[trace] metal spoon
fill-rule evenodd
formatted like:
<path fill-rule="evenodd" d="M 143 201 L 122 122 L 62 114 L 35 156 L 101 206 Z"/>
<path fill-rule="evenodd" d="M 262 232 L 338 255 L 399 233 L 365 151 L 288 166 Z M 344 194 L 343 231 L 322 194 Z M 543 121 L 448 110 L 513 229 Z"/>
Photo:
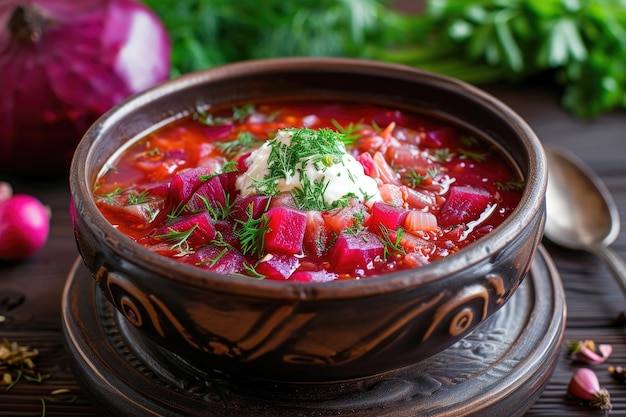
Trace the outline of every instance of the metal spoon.
<path fill-rule="evenodd" d="M 616 203 L 605 185 L 593 170 L 572 153 L 561 148 L 545 146 L 549 172 L 546 197 L 547 215 L 545 235 L 552 242 L 571 249 L 589 251 L 604 259 L 626 297 L 626 265 L 614 251 L 609 247 L 620 233 L 620 221 Z"/>

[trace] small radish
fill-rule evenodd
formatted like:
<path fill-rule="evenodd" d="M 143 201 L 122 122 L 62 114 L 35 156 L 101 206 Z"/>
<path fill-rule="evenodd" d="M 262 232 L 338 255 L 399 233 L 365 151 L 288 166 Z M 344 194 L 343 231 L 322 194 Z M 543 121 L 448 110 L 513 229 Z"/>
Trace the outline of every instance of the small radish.
<path fill-rule="evenodd" d="M 49 232 L 50 215 L 48 210 L 39 200 L 32 196 L 24 194 L 16 194 L 5 200 L 0 202 L 0 260 L 23 260 L 41 248 L 47 240 Z"/>
<path fill-rule="evenodd" d="M 11 198 L 12 194 L 13 194 L 11 185 L 10 184 L 6 182 L 0 181 L 0 203 L 1 203 Z"/>

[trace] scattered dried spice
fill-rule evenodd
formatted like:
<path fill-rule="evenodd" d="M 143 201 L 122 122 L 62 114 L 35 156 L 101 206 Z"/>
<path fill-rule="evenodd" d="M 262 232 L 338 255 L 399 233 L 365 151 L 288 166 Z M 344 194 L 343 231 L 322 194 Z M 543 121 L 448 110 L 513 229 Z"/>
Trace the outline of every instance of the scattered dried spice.
<path fill-rule="evenodd" d="M 0 344 L 0 386 L 5 386 L 7 391 L 11 389 L 18 382 L 22 379 L 34 382 L 41 382 L 50 376 L 46 374 L 42 374 L 36 370 L 35 359 L 39 354 L 39 350 L 21 346 L 16 342 L 11 342 L 4 339 Z"/>
<path fill-rule="evenodd" d="M 573 361 L 583 363 L 589 365 L 596 365 L 605 362 L 612 353 L 613 349 L 612 345 L 608 344 L 597 344 L 592 340 L 585 340 L 568 343 L 568 348 Z"/>
<path fill-rule="evenodd" d="M 625 368 L 621 366 L 609 366 L 608 369 L 609 373 L 613 379 L 619 382 L 626 383 L 626 368 Z"/>
<path fill-rule="evenodd" d="M 39 397 L 42 405 L 42 417 L 45 417 L 46 414 L 47 402 L 56 403 L 72 403 L 77 400 L 77 396 L 72 394 L 70 390 L 65 388 L 53 390 L 50 394 L 50 396 Z"/>
<path fill-rule="evenodd" d="M 567 392 L 577 398 L 586 402 L 590 407 L 602 409 L 605 413 L 612 409 L 609 392 L 604 388 L 600 387 L 599 381 L 594 371 L 587 368 L 579 368 L 574 373 L 568 385 Z"/>

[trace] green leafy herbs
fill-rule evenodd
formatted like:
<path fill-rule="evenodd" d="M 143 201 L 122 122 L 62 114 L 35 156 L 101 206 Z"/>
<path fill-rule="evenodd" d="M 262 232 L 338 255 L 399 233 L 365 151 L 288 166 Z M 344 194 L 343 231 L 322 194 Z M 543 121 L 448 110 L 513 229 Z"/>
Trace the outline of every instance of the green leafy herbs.
<path fill-rule="evenodd" d="M 401 243 L 405 230 L 401 227 L 396 230 L 392 230 L 388 229 L 385 225 L 379 224 L 379 232 L 377 236 L 384 246 L 384 257 L 386 260 L 390 256 L 402 255 L 406 255 L 406 252 L 404 248 Z"/>
<path fill-rule="evenodd" d="M 518 191 L 523 189 L 525 185 L 525 181 L 521 181 L 509 180 L 510 181 L 502 182 L 498 182 L 494 183 L 497 189 L 504 191 Z"/>
<path fill-rule="evenodd" d="M 323 178 L 317 179 L 310 179 L 306 173 L 305 164 L 312 163 L 318 171 L 322 171 L 331 166 L 342 162 L 346 152 L 343 144 L 344 134 L 328 129 L 313 130 L 304 128 L 299 129 L 284 129 L 266 143 L 270 150 L 267 160 L 267 174 L 262 177 L 253 179 L 253 185 L 258 193 L 273 196 L 278 193 L 276 186 L 281 179 L 293 178 L 297 173 L 300 177 L 300 186 L 293 189 L 292 194 L 299 208 L 305 210 L 311 209 L 323 211 L 343 205 L 345 202 L 341 200 L 329 203 L 324 200 L 324 193 L 328 185 L 328 180 Z M 284 143 L 284 135 L 289 135 L 289 143 Z M 345 201 L 350 196 L 346 196 Z"/>
<path fill-rule="evenodd" d="M 253 206 L 251 202 L 246 211 L 247 217 L 245 220 L 237 220 L 234 230 L 234 234 L 239 240 L 241 244 L 241 250 L 244 255 L 261 256 L 265 250 L 265 235 L 268 230 L 270 230 L 267 226 L 268 220 L 265 214 L 258 218 L 253 218 Z"/>
<path fill-rule="evenodd" d="M 458 152 L 464 157 L 473 160 L 477 162 L 484 162 L 488 157 L 491 153 L 492 152 L 484 152 L 472 151 L 460 148 L 457 148 Z"/>
<path fill-rule="evenodd" d="M 217 116 L 212 113 L 209 113 L 202 109 L 197 109 L 193 116 L 194 119 L 209 126 L 214 126 L 237 122 L 242 122 L 250 115 L 254 113 L 256 107 L 252 104 L 247 104 L 240 107 L 233 107 L 231 116 L 225 117 Z"/>
<path fill-rule="evenodd" d="M 170 250 L 177 250 L 181 256 L 187 254 L 191 253 L 191 248 L 188 241 L 189 238 L 198 226 L 199 225 L 195 224 L 188 229 L 179 231 L 172 228 L 168 228 L 168 233 L 157 235 L 156 234 L 155 238 L 159 239 L 171 244 Z"/>
<path fill-rule="evenodd" d="M 241 153 L 261 144 L 262 142 L 252 134 L 249 132 L 240 132 L 235 140 L 219 142 L 215 142 L 215 144 L 220 150 L 220 151 L 226 155 L 231 156 Z"/>
<path fill-rule="evenodd" d="M 418 172 L 412 169 L 408 169 L 406 173 L 402 177 L 405 183 L 412 188 L 415 188 L 436 177 L 438 173 L 437 167 L 430 167 L 425 174 L 418 173 Z"/>
<path fill-rule="evenodd" d="M 506 80 L 516 82 L 529 79 L 539 73 L 546 73 L 553 83 L 563 88 L 562 104 L 574 114 L 583 117 L 592 117 L 614 109 L 626 109 L 626 10 L 623 0 L 518 0 L 512 1 L 490 0 L 471 2 L 464 0 L 428 0 L 423 14 L 404 14 L 394 9 L 391 0 L 305 0 L 297 1 L 271 0 L 264 1 L 182 0 L 176 1 L 144 0 L 164 21 L 173 42 L 173 76 L 226 63 L 251 59 L 287 56 L 345 56 L 372 59 L 409 65 L 459 78 L 474 84 L 483 84 Z"/>

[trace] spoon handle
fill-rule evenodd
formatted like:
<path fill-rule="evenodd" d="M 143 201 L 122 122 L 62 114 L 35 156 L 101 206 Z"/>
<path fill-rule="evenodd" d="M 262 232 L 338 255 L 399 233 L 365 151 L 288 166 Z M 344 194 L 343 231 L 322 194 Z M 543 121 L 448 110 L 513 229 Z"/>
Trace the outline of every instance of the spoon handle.
<path fill-rule="evenodd" d="M 622 259 L 618 256 L 616 252 L 609 247 L 605 245 L 595 245 L 593 248 L 593 252 L 600 257 L 605 260 L 611 272 L 615 277 L 617 282 L 626 298 L 626 265 Z"/>

